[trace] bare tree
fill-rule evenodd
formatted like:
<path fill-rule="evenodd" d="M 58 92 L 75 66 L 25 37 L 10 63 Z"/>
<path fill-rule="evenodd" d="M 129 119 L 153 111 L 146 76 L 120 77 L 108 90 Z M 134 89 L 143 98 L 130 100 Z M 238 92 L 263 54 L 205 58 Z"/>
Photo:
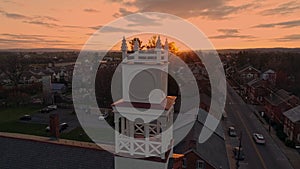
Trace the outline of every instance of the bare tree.
<path fill-rule="evenodd" d="M 158 36 L 154 35 L 148 40 L 147 46 L 146 44 L 147 49 L 155 48 L 156 47 L 157 37 Z"/>
<path fill-rule="evenodd" d="M 6 56 L 1 57 L 0 60 L 0 71 L 4 73 L 9 80 L 10 80 L 14 88 L 17 89 L 21 79 L 24 72 L 28 69 L 29 65 L 28 59 L 24 58 L 20 52 L 19 54 L 13 53 L 6 53 Z"/>
<path fill-rule="evenodd" d="M 134 48 L 134 44 L 136 40 L 138 41 L 139 45 L 139 50 L 141 50 L 145 48 L 145 45 L 142 45 L 143 42 L 138 38 L 133 38 L 133 39 L 129 41 L 130 47 L 132 52 Z"/>
<path fill-rule="evenodd" d="M 147 49 L 155 48 L 156 46 L 156 44 L 158 36 L 155 35 L 151 37 L 148 41 L 147 46 L 146 44 Z M 176 42 L 170 42 L 168 43 L 169 49 L 169 51 L 174 54 L 176 54 L 179 50 L 175 43 Z M 164 44 L 163 43 L 162 48 L 164 48 Z"/>

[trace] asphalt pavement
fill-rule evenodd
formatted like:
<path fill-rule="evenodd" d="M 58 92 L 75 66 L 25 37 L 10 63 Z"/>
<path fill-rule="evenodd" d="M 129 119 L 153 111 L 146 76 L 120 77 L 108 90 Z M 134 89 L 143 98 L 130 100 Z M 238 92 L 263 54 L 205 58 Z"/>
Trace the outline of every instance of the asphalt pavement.
<path fill-rule="evenodd" d="M 240 162 L 240 169 L 293 169 L 293 168 L 286 156 L 284 154 L 271 137 L 268 132 L 257 118 L 253 112 L 253 111 L 233 89 L 230 85 L 228 85 L 227 96 L 227 102 L 225 110 L 227 114 L 227 118 L 224 124 L 227 128 L 234 125 L 238 132 L 238 136 L 242 132 L 242 146 L 244 150 L 245 160 Z M 252 137 L 253 132 L 262 133 L 266 141 L 266 145 L 260 145 L 256 144 Z M 233 147 L 238 146 L 239 141 L 239 137 L 227 137 L 227 144 Z"/>

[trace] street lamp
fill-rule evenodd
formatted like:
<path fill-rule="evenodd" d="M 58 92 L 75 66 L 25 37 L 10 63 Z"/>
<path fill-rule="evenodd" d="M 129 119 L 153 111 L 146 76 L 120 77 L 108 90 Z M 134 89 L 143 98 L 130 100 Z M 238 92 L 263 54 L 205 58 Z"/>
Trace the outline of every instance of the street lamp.
<path fill-rule="evenodd" d="M 242 131 L 240 132 L 239 143 L 238 154 L 236 164 L 236 169 L 238 169 L 240 165 L 239 166 L 240 157 L 240 153 L 242 145 L 241 146 L 242 136 Z"/>

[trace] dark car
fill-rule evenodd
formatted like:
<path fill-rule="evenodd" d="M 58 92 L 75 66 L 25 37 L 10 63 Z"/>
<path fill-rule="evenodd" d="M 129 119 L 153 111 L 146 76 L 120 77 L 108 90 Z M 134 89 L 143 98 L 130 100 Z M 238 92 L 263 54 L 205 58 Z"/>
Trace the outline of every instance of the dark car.
<path fill-rule="evenodd" d="M 62 123 L 61 122 L 59 131 L 61 132 L 69 127 L 70 126 L 66 123 Z"/>
<path fill-rule="evenodd" d="M 25 115 L 21 117 L 20 116 L 20 120 L 28 121 L 31 120 L 31 116 L 29 115 Z"/>
<path fill-rule="evenodd" d="M 245 158 L 244 152 L 242 146 L 240 149 L 240 153 L 239 151 L 239 147 L 234 147 L 233 150 L 234 156 L 236 160 L 244 160 Z"/>

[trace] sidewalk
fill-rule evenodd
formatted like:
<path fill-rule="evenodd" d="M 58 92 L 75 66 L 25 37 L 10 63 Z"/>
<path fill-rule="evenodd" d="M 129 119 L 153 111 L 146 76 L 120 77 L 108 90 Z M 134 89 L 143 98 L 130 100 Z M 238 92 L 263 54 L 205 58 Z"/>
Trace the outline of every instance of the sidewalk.
<path fill-rule="evenodd" d="M 4 137 L 11 138 L 27 140 L 46 143 L 53 144 L 55 144 L 69 146 L 84 148 L 98 150 L 103 151 L 104 149 L 102 148 L 101 147 L 105 147 L 105 149 L 108 149 L 112 148 L 115 149 L 112 146 L 108 145 L 103 145 L 99 146 L 94 143 L 83 142 L 79 141 L 62 139 L 52 139 L 48 137 L 44 137 L 38 136 L 30 135 L 15 133 L 10 133 L 0 132 L 0 137 Z"/>
<path fill-rule="evenodd" d="M 285 155 L 288 159 L 293 167 L 296 169 L 300 169 L 300 154 L 295 149 L 285 146 L 285 144 L 276 136 L 276 132 L 271 126 L 271 132 L 269 132 L 269 133 L 271 137 L 280 149 Z M 249 105 L 250 108 L 254 110 L 255 114 L 259 120 L 260 122 L 261 120 L 262 124 L 267 131 L 269 130 L 269 126 L 264 120 L 257 112 L 255 108 L 251 105 Z"/>
<path fill-rule="evenodd" d="M 226 133 L 227 131 L 226 130 L 227 128 L 226 121 L 222 121 L 222 124 L 223 130 L 225 134 L 225 143 L 227 155 L 230 168 L 231 169 L 235 169 L 236 167 L 236 161 L 234 157 L 233 151 L 232 150 L 233 148 L 229 141 L 228 137 L 229 139 L 229 137 Z"/>

